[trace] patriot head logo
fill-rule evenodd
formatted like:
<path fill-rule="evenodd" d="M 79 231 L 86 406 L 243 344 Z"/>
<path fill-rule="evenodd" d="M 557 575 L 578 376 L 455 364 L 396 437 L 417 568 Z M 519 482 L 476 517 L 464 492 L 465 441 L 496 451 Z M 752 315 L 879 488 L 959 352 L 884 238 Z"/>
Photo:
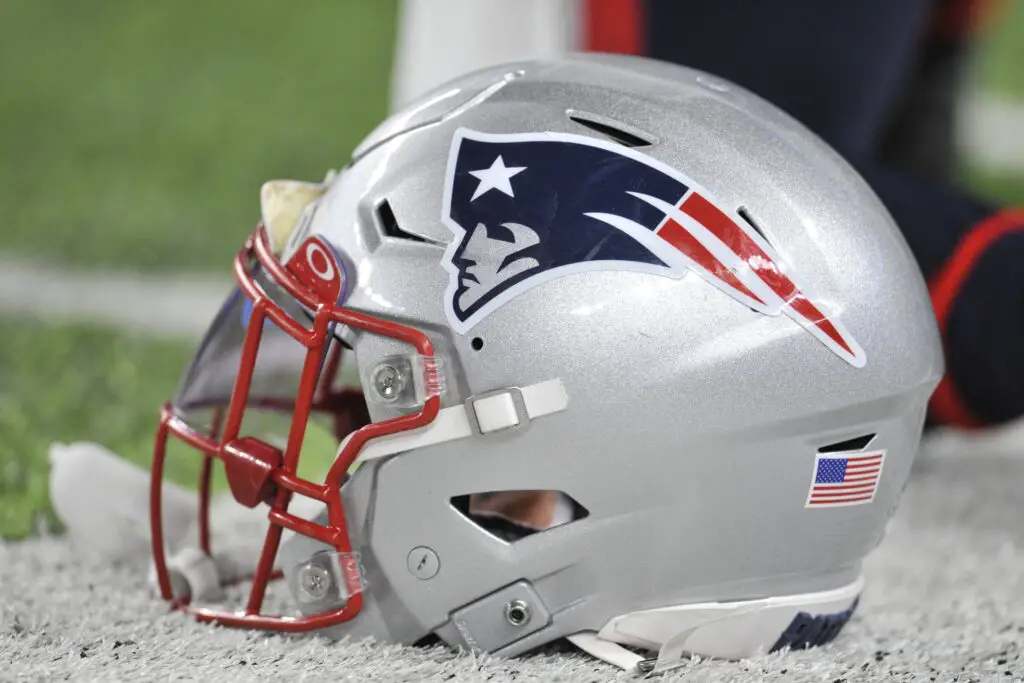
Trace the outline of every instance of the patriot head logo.
<path fill-rule="evenodd" d="M 835 315 L 830 315 L 794 282 L 792 270 L 765 239 L 736 214 L 715 202 L 703 188 L 680 172 L 631 148 L 585 136 L 561 133 L 487 134 L 462 128 L 453 137 L 446 176 L 442 220 L 455 236 L 441 261 L 450 278 L 444 302 L 450 326 L 463 335 L 498 308 L 529 289 L 568 274 L 593 270 L 630 270 L 678 278 L 691 271 L 742 304 L 767 315 L 787 315 L 852 366 L 861 367 L 866 363 L 865 353 Z"/>

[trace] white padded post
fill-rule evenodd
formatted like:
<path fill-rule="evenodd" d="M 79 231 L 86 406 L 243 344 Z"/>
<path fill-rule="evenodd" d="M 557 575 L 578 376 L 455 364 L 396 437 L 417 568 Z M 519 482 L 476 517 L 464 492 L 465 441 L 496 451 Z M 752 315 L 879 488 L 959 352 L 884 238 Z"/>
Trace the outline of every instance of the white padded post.
<path fill-rule="evenodd" d="M 481 433 L 485 434 L 516 426 L 520 423 L 517 409 L 511 395 L 507 393 L 502 393 L 484 398 L 473 403 L 472 408 L 475 412 Z"/>

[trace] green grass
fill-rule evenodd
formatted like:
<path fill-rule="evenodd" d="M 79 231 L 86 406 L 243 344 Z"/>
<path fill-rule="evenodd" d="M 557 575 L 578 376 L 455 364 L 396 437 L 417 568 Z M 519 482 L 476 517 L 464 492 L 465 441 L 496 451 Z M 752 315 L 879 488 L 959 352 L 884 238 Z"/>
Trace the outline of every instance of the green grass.
<path fill-rule="evenodd" d="M 384 116 L 396 11 L 394 0 L 305 0 L 291 4 L 274 0 L 3 0 L 0 4 L 0 206 L 3 212 L 0 250 L 42 255 L 74 263 L 172 269 L 181 266 L 224 269 L 259 216 L 258 189 L 265 179 L 284 177 L 319 179 L 328 168 L 343 165 L 353 147 Z"/>
<path fill-rule="evenodd" d="M 1008 0 L 997 4 L 996 12 L 980 37 L 981 43 L 976 64 L 976 73 L 983 88 L 1020 99 L 1024 99 L 1024 0 Z"/>
<path fill-rule="evenodd" d="M 95 440 L 136 462 L 145 463 L 150 457 L 158 407 L 173 393 L 181 370 L 193 352 L 186 344 L 143 340 L 116 332 L 82 326 L 53 327 L 29 323 L 13 317 L 0 317 L 0 326 L 5 332 L 0 338 L 0 537 L 20 537 L 33 530 L 38 514 L 52 518 L 47 495 L 48 462 L 46 452 L 53 441 Z M 183 460 L 171 464 L 173 476 L 180 481 L 190 472 L 182 471 Z"/>
<path fill-rule="evenodd" d="M 1024 174 L 1010 175 L 988 171 L 975 163 L 961 173 L 963 184 L 980 197 L 996 205 L 1004 206 L 1008 205 L 1017 206 L 1024 206 Z"/>
<path fill-rule="evenodd" d="M 140 338 L 118 331 L 86 326 L 53 326 L 0 315 L 0 417 L 0 538 L 19 538 L 34 533 L 41 518 L 57 529 L 48 496 L 48 448 L 52 442 L 95 441 L 134 462 L 149 467 L 159 407 L 171 396 L 194 349 L 191 344 Z M 299 472 L 310 477 L 322 476 L 334 453 L 332 437 L 317 428 L 309 429 Z M 170 480 L 194 488 L 201 458 L 184 445 L 168 449 L 167 470 Z M 216 480 L 215 488 L 224 489 L 223 480 Z"/>

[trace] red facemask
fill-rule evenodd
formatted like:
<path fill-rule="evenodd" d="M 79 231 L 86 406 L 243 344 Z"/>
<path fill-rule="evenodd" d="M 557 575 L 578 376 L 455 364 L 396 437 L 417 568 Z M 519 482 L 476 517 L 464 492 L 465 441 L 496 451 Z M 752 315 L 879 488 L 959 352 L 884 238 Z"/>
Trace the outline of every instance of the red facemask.
<path fill-rule="evenodd" d="M 334 334 L 341 326 L 402 341 L 412 346 L 421 357 L 432 358 L 435 350 L 427 335 L 417 330 L 343 307 L 348 285 L 342 258 L 324 241 L 313 236 L 302 243 L 285 266 L 271 252 L 265 229 L 259 225 L 246 242 L 233 263 L 239 289 L 217 317 L 188 372 L 176 399 L 164 406 L 155 442 L 150 497 L 153 552 L 160 594 L 176 608 L 193 613 L 198 619 L 228 625 L 284 631 L 304 631 L 331 626 L 355 618 L 362 606 L 361 579 L 346 523 L 341 491 L 344 477 L 368 440 L 426 426 L 437 417 L 441 399 L 428 394 L 415 412 L 372 424 L 360 391 L 334 389 L 343 347 Z M 190 606 L 187 599 L 174 597 L 168 570 L 161 512 L 161 492 L 169 437 L 190 445 L 202 458 L 198 489 L 199 548 L 211 555 L 209 509 L 211 477 L 215 461 L 222 463 L 233 498 L 246 507 L 266 506 L 269 523 L 245 608 L 237 612 Z M 329 612 L 299 617 L 262 614 L 262 607 L 268 584 L 275 577 L 274 566 L 282 532 L 286 528 L 324 543 L 336 550 L 341 582 L 348 594 L 343 606 Z M 321 484 L 298 477 L 297 470 L 307 425 L 314 415 L 327 416 L 339 442 L 348 436 Z M 241 433 L 246 412 L 251 408 L 272 410 L 289 417 L 287 441 L 283 448 Z M 295 493 L 325 504 L 327 525 L 314 523 L 287 511 Z M 300 368 L 287 397 L 280 387 L 290 382 L 271 381 L 275 391 L 262 391 L 260 377 L 273 379 L 276 366 Z M 277 350 L 277 356 L 259 356 L 268 345 Z M 424 385 L 436 384 L 436 377 L 425 377 Z M 420 364 L 429 374 L 432 363 Z"/>

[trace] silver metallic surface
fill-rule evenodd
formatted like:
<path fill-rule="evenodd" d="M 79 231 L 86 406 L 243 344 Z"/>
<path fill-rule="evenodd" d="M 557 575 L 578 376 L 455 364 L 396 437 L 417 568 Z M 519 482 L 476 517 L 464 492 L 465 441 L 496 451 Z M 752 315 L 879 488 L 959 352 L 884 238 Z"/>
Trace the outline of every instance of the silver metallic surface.
<path fill-rule="evenodd" d="M 508 439 L 466 438 L 363 464 L 342 490 L 350 534 L 367 570 L 362 614 L 329 633 L 412 643 L 433 631 L 450 643 L 513 655 L 582 629 L 598 630 L 613 615 L 684 603 L 749 599 L 833 589 L 855 581 L 863 557 L 877 545 L 900 498 L 919 442 L 927 401 L 943 371 L 941 349 L 925 285 L 906 244 L 879 200 L 846 162 L 794 120 L 743 89 L 692 70 L 633 58 L 601 56 L 524 64 L 482 72 L 450 84 L 379 127 L 326 192 L 311 227 L 341 251 L 354 281 L 347 306 L 427 331 L 446 367 L 445 407 L 478 394 L 560 378 L 569 396 L 568 410 L 537 419 Z M 598 136 L 566 116 L 568 109 L 623 123 L 657 141 L 641 151 L 696 180 L 729 209 L 745 208 L 815 299 L 841 320 L 867 353 L 863 369 L 847 364 L 785 315 L 764 315 L 741 305 L 693 273 L 674 279 L 636 272 L 596 271 L 568 275 L 523 292 L 461 336 L 448 327 L 443 299 L 450 280 L 440 261 L 452 234 L 442 221 L 442 194 L 451 139 L 459 126 L 486 133 L 558 132 Z M 450 499 L 479 491 L 562 490 L 590 511 L 588 517 L 509 543 L 487 533 L 453 506 Z M 818 447 L 873 433 L 872 448 L 888 451 L 877 495 L 869 505 L 822 509 L 804 507 Z M 411 351 L 397 341 L 346 331 L 364 379 L 383 358 Z M 409 567 L 409 549 L 422 544 L 446 559 L 444 570 L 425 583 Z M 284 567 L 296 567 L 324 546 L 293 535 L 282 548 Z M 374 210 L 386 199 L 400 227 L 425 243 L 386 237 Z M 526 600 L 534 614 L 526 627 L 512 628 L 502 610 L 513 599 Z M 376 422 L 402 413 L 400 407 L 370 401 L 371 416 Z"/>

